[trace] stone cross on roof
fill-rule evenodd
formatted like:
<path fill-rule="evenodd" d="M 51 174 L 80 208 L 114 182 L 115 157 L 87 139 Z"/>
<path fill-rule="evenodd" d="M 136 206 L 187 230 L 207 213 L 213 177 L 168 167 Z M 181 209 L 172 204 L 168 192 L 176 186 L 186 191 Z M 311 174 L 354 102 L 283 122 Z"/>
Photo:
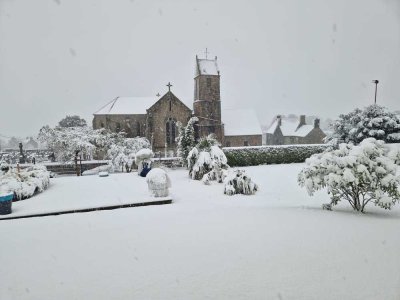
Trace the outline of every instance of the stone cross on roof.
<path fill-rule="evenodd" d="M 169 82 L 166 86 L 168 87 L 168 91 L 170 92 L 170 90 L 173 85 Z"/>
<path fill-rule="evenodd" d="M 209 53 L 207 48 L 206 47 L 205 54 L 206 60 Z"/>

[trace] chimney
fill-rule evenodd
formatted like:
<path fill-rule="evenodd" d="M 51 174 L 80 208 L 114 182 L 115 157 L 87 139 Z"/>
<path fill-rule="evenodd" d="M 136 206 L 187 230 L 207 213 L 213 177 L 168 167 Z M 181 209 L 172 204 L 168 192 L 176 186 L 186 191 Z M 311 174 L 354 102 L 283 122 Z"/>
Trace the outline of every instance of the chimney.
<path fill-rule="evenodd" d="M 320 124 L 320 119 L 318 118 L 317 117 L 314 121 L 314 128 L 319 128 Z"/>
<path fill-rule="evenodd" d="M 278 121 L 278 126 L 281 126 L 282 124 L 282 120 L 281 115 L 277 115 L 276 118 Z"/>
<path fill-rule="evenodd" d="M 300 127 L 307 124 L 306 123 L 305 115 L 300 115 L 300 121 L 298 127 Z"/>

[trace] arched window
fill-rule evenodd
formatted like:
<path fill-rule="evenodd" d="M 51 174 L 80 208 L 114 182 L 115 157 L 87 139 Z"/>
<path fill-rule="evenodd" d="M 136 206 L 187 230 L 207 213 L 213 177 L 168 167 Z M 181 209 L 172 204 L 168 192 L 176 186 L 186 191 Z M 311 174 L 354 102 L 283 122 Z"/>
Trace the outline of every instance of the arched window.
<path fill-rule="evenodd" d="M 136 122 L 136 136 L 141 136 L 141 127 L 140 122 Z"/>
<path fill-rule="evenodd" d="M 175 144 L 176 132 L 176 121 L 171 118 L 169 118 L 166 123 L 166 141 L 167 145 L 171 145 Z"/>

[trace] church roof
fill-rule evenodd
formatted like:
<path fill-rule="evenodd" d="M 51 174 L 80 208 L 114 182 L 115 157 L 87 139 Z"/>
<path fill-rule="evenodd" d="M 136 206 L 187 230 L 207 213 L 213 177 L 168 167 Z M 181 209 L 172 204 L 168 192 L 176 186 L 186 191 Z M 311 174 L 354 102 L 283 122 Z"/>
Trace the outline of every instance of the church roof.
<path fill-rule="evenodd" d="M 314 127 L 315 126 L 306 124 L 301 126 L 298 128 L 299 124 L 299 120 L 294 118 L 289 118 L 281 117 L 281 124 L 280 129 L 282 133 L 283 136 L 290 136 L 303 137 L 307 136 L 313 129 Z M 267 132 L 269 134 L 274 134 L 275 130 L 279 127 L 279 122 L 278 118 L 276 118 L 268 129 Z"/>
<path fill-rule="evenodd" d="M 262 135 L 262 130 L 256 114 L 254 110 L 250 109 L 227 109 L 222 111 L 222 119 L 224 126 L 225 136 L 231 136 L 254 135 Z"/>
<path fill-rule="evenodd" d="M 214 60 L 206 59 L 200 59 L 196 58 L 196 64 L 195 77 L 196 77 L 200 75 L 219 75 L 219 69 L 217 63 L 217 59 L 215 58 Z"/>
<path fill-rule="evenodd" d="M 153 97 L 117 97 L 93 114 L 96 115 L 104 115 L 111 114 L 116 115 L 123 114 L 121 115 L 134 114 L 146 114 L 146 110 L 151 107 L 151 106 L 160 99 L 155 96 Z"/>

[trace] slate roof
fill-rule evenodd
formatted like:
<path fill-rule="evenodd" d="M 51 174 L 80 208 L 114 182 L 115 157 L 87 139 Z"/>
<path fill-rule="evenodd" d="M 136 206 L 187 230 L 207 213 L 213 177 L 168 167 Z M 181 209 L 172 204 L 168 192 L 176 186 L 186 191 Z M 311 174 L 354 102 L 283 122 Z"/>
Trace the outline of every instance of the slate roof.
<path fill-rule="evenodd" d="M 96 115 L 116 115 L 143 114 L 147 114 L 146 110 L 152 106 L 156 102 L 161 98 L 155 97 L 117 97 L 93 114 Z"/>
<path fill-rule="evenodd" d="M 299 119 L 287 118 L 282 117 L 281 120 L 281 124 L 280 129 L 284 137 L 285 136 L 292 136 L 303 137 L 307 136 L 313 129 L 314 127 L 315 126 L 306 124 L 307 125 L 302 125 L 301 127 L 297 128 L 299 124 Z M 267 132 L 269 134 L 274 134 L 275 130 L 277 129 L 279 120 L 276 118 L 268 129 Z"/>

